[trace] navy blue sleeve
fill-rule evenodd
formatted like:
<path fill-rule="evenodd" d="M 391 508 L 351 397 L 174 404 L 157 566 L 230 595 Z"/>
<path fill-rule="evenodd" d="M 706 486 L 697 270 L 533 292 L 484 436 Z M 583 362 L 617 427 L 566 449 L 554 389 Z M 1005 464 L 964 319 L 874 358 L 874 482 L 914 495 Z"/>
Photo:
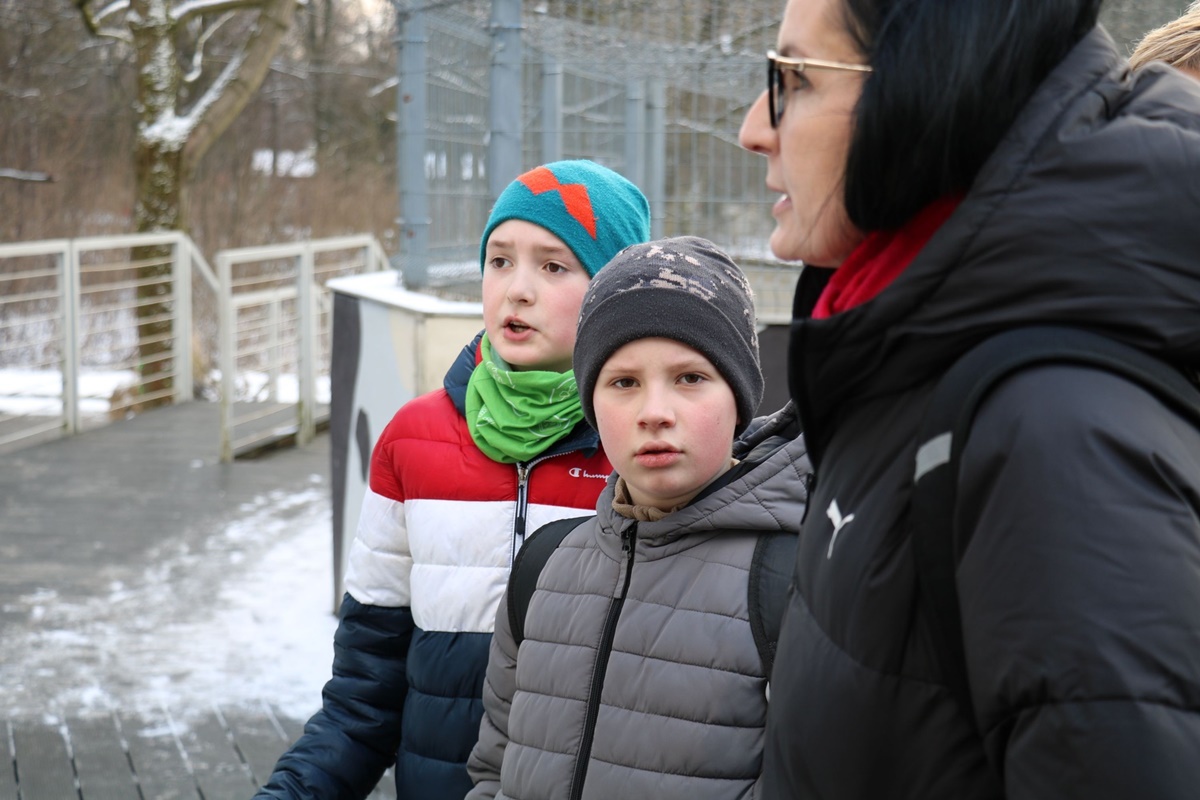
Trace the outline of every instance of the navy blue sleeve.
<path fill-rule="evenodd" d="M 333 675 L 322 692 L 323 707 L 306 723 L 302 737 L 280 758 L 268 782 L 255 797 L 284 799 L 357 800 L 367 797 L 385 770 L 394 763 L 401 736 L 401 721 L 407 686 L 406 661 L 414 626 L 410 608 L 389 608 L 363 605 L 348 594 L 344 597 L 334 641 Z"/>

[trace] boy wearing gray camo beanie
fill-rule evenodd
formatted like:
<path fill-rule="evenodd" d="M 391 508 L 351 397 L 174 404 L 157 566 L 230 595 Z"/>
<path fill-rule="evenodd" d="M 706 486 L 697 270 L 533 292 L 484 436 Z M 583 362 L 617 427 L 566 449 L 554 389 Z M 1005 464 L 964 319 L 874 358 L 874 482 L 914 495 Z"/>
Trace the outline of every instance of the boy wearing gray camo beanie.
<path fill-rule="evenodd" d="M 598 375 L 607 359 L 622 346 L 639 339 L 657 337 L 675 340 L 695 349 L 709 359 L 729 384 L 735 396 L 738 415 L 735 433 L 741 433 L 756 413 L 765 389 L 760 367 L 753 293 L 745 276 L 737 264 L 711 242 L 698 237 L 677 237 L 629 246 L 617 254 L 593 279 L 583 300 L 574 351 L 574 369 L 585 416 L 592 427 L 597 427 L 592 395 Z"/>
<path fill-rule="evenodd" d="M 804 440 L 769 421 L 745 431 L 734 456 L 734 430 L 745 428 L 763 393 L 751 291 L 741 269 L 709 242 L 689 236 L 627 247 L 596 273 L 584 296 L 573 356 L 583 406 L 614 469 L 591 517 L 558 519 L 531 533 L 514 559 L 512 578 L 496 621 L 483 696 L 485 716 L 467 767 L 476 785 L 466 800 L 504 797 L 662 797 L 742 798 L 757 790 L 778 619 L 787 600 L 786 584 L 804 509 Z"/>

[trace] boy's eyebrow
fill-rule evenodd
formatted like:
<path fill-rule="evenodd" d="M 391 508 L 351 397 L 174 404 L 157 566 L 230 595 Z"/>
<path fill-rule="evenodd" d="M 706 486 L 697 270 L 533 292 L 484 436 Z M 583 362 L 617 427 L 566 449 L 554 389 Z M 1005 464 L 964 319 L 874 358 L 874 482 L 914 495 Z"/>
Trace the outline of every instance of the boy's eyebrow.
<path fill-rule="evenodd" d="M 564 244 L 548 245 L 540 245 L 535 245 L 534 249 L 540 253 L 561 254 L 565 254 L 574 257 L 573 251 Z M 510 250 L 516 246 L 515 241 L 511 239 L 502 239 L 490 238 L 486 246 L 488 250 L 492 248 Z"/>
<path fill-rule="evenodd" d="M 707 359 L 701 356 L 694 356 L 690 355 L 681 357 L 667 363 L 666 368 L 671 371 L 717 371 L 715 366 Z M 601 374 L 610 371 L 625 373 L 639 372 L 643 370 L 642 362 L 634 359 L 618 360 L 610 358 L 601 368 Z"/>

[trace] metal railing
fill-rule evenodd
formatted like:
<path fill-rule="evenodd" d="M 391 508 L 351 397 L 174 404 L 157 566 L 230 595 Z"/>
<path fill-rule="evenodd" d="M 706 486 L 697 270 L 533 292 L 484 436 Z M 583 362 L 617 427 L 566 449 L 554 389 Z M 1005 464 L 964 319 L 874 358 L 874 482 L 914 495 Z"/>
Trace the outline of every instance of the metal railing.
<path fill-rule="evenodd" d="M 390 268 L 386 256 L 373 236 L 361 235 L 277 245 L 226 250 L 215 256 L 221 290 L 219 360 L 221 375 L 237 375 L 241 385 L 223 379 L 220 398 L 222 423 L 221 458 L 228 461 L 250 442 L 293 435 L 299 443 L 310 441 L 328 408 L 332 328 L 331 299 L 325 284 L 331 278 Z M 292 387 L 282 385 L 287 375 L 297 382 Z"/>
<path fill-rule="evenodd" d="M 186 234 L 170 232 L 50 240 L 0 245 L 0 448 L 21 446 L 57 436 L 75 434 L 163 402 L 178 403 L 205 394 L 209 381 L 219 384 L 222 459 L 228 461 L 257 441 L 290 435 L 302 442 L 311 439 L 323 407 L 327 408 L 331 335 L 330 302 L 324 283 L 332 277 L 389 268 L 386 256 L 372 236 L 355 236 L 218 252 L 216 273 Z"/>
<path fill-rule="evenodd" d="M 0 447 L 83 431 L 155 401 L 177 402 L 193 396 L 191 280 L 197 274 L 216 291 L 216 279 L 203 257 L 183 233 L 153 234 L 63 239 L 0 245 L 0 365 L 7 376 L 0 390 Z M 156 324 L 162 331 L 156 342 L 162 351 L 150 359 L 143 358 L 138 335 L 139 325 Z M 169 314 L 150 316 L 138 312 L 153 303 L 171 310 Z"/>

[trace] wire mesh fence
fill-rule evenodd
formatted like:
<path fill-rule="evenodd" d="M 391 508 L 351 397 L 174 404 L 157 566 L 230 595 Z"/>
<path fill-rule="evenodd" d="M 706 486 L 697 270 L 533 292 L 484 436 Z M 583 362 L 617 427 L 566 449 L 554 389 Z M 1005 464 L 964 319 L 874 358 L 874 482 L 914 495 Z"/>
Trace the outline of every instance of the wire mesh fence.
<path fill-rule="evenodd" d="M 512 102 L 521 104 L 520 171 L 557 159 L 587 158 L 611 167 L 639 185 L 651 200 L 654 236 L 699 235 L 711 239 L 740 261 L 753 260 L 767 273 L 794 277 L 796 267 L 774 267 L 766 242 L 773 226 L 763 158 L 739 148 L 736 137 L 744 116 L 764 87 L 764 52 L 773 45 L 783 6 L 782 0 L 669 0 L 652 3 L 630 0 L 548 0 L 523 4 L 520 26 L 521 80 Z M 426 45 L 425 75 L 401 75 L 401 99 L 408 97 L 403 86 L 423 79 L 423 99 L 424 174 L 428 195 L 428 252 L 430 289 L 468 298 L 477 288 L 479 239 L 492 203 L 487 174 L 493 131 L 489 126 L 489 71 L 495 48 L 492 0 L 420 4 L 422 0 L 400 3 L 401 16 L 421 11 Z M 402 238 L 399 266 L 403 269 L 413 243 Z M 402 192 L 401 215 L 408 214 Z"/>

